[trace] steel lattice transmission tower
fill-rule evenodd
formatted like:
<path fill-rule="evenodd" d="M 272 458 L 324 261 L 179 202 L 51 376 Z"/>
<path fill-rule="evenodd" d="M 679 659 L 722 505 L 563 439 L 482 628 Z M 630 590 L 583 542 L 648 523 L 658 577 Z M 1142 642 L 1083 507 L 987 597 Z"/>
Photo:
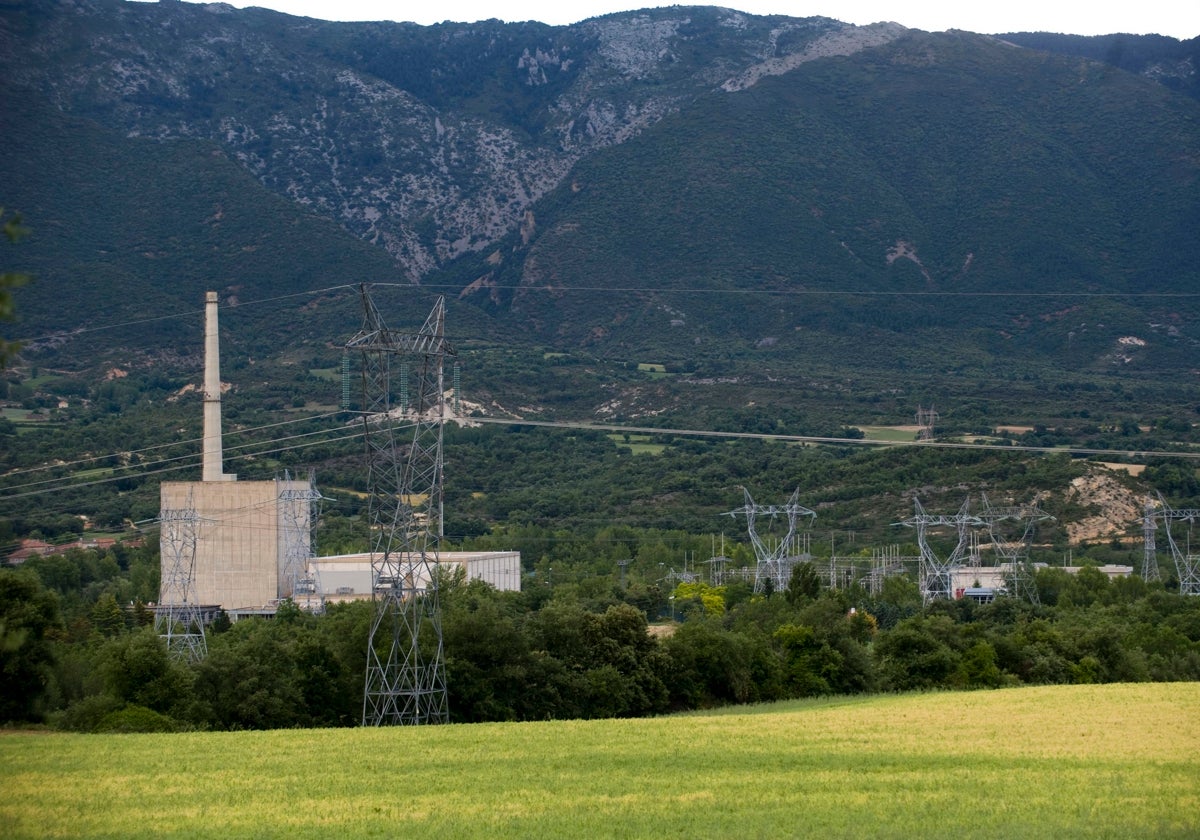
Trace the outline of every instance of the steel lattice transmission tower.
<path fill-rule="evenodd" d="M 953 598 L 953 573 L 960 565 L 969 548 L 971 528 L 984 524 L 980 518 L 969 513 L 969 499 L 964 501 L 956 515 L 932 515 L 927 513 L 918 499 L 914 499 L 915 515 L 897 524 L 916 528 L 920 559 L 920 587 L 924 604 L 928 605 L 932 600 Z M 946 559 L 940 559 L 929 545 L 927 539 L 928 528 L 953 527 L 957 534 L 957 545 Z"/>
<path fill-rule="evenodd" d="M 1025 599 L 1035 604 L 1040 603 L 1034 580 L 1034 573 L 1029 557 L 1029 551 L 1034 531 L 1038 522 L 1054 518 L 1034 504 L 992 507 L 985 494 L 983 498 L 983 511 L 980 517 L 986 525 L 992 544 L 998 558 L 1009 564 L 1009 581 L 1014 597 Z M 1001 532 L 1001 522 L 1015 522 L 1022 531 L 1021 536 L 1015 539 Z"/>
<path fill-rule="evenodd" d="M 756 555 L 756 564 L 754 592 L 760 594 L 766 591 L 769 581 L 774 591 L 781 592 L 788 587 L 792 564 L 795 558 L 796 530 L 797 519 L 802 516 L 816 517 L 816 513 L 798 503 L 799 487 L 794 491 L 787 504 L 780 506 L 771 505 L 767 506 L 754 504 L 748 489 L 743 488 L 745 499 L 744 507 L 727 513 L 735 519 L 740 514 L 745 516 L 749 535 Z M 774 546 L 768 545 L 759 534 L 755 523 L 761 517 L 775 518 L 781 514 L 787 514 L 787 532 Z"/>
<path fill-rule="evenodd" d="M 1155 534 L 1157 527 L 1155 520 L 1155 511 L 1153 500 L 1147 496 L 1144 506 L 1143 529 L 1143 540 L 1144 546 L 1142 570 L 1141 574 L 1144 581 L 1159 581 L 1161 577 L 1157 559 L 1156 538 Z"/>
<path fill-rule="evenodd" d="M 915 417 L 918 427 L 919 427 L 917 440 L 933 440 L 934 436 L 934 425 L 939 416 L 932 406 L 927 409 L 918 406 Z"/>
<path fill-rule="evenodd" d="M 281 542 L 278 594 L 279 599 L 290 598 L 298 605 L 315 613 L 324 612 L 324 595 L 312 561 L 315 557 L 312 540 L 312 527 L 318 518 L 317 503 L 323 498 L 315 485 L 315 470 L 310 468 L 306 484 L 293 480 L 286 469 L 281 479 L 277 479 L 279 526 Z"/>
<path fill-rule="evenodd" d="M 436 572 L 442 520 L 443 425 L 446 412 L 443 372 L 446 358 L 455 355 L 445 336 L 445 300 L 439 297 L 420 332 L 406 335 L 387 329 L 365 286 L 361 290 L 364 317 L 361 331 L 345 345 L 362 356 L 363 417 L 369 485 L 368 516 L 370 529 L 374 611 L 368 642 L 362 725 L 411 725 L 444 723 L 448 718 L 447 692 Z M 401 369 L 406 370 L 406 397 L 403 412 L 393 403 L 392 378 Z"/>
<path fill-rule="evenodd" d="M 207 650 L 202 617 L 195 595 L 195 562 L 199 520 L 190 491 L 184 508 L 160 510 L 160 546 L 165 572 L 160 583 L 159 604 L 155 613 L 156 632 L 165 640 L 170 655 L 191 661 L 199 661 L 206 656 Z"/>
<path fill-rule="evenodd" d="M 1160 497 L 1160 509 L 1154 511 L 1151 505 L 1147 504 L 1146 516 L 1161 521 L 1176 568 L 1179 584 L 1179 592 L 1183 595 L 1200 595 L 1200 554 L 1192 553 L 1190 545 L 1191 539 L 1191 527 L 1200 516 L 1200 509 L 1173 509 Z M 1184 547 L 1180 547 L 1172 532 L 1171 523 L 1181 521 L 1188 523 L 1188 532 Z M 1144 533 L 1150 542 L 1147 551 L 1156 551 L 1153 541 L 1156 528 L 1152 521 L 1149 526 L 1144 526 Z"/>

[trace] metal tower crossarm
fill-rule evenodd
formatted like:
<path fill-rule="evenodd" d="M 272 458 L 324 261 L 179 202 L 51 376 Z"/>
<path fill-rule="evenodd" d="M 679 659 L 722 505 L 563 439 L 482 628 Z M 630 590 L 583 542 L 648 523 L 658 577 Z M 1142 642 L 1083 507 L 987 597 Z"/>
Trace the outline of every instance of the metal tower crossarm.
<path fill-rule="evenodd" d="M 421 330 L 416 333 L 408 333 L 392 330 L 386 327 L 379 312 L 370 296 L 368 286 L 360 286 L 360 295 L 364 309 L 364 320 L 360 331 L 345 344 L 346 348 L 366 352 L 383 352 L 397 354 L 455 356 L 455 352 L 444 336 L 444 323 L 445 311 L 444 298 L 439 297 Z"/>

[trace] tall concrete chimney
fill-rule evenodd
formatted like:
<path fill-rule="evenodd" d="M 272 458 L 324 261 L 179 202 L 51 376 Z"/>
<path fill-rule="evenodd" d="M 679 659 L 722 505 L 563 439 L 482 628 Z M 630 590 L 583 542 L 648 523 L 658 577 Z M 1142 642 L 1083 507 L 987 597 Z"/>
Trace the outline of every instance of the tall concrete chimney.
<path fill-rule="evenodd" d="M 222 427 L 221 422 L 221 392 L 218 327 L 218 292 L 211 291 L 206 293 L 205 328 L 205 369 L 203 403 L 203 448 L 202 481 L 236 481 L 236 475 L 223 473 Z"/>

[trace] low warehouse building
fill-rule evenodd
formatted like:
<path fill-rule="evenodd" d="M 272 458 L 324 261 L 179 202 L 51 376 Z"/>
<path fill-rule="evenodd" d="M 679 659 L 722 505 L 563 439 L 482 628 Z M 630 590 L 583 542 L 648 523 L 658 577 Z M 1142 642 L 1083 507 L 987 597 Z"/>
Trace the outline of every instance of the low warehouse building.
<path fill-rule="evenodd" d="M 370 598 L 377 582 L 374 578 L 370 552 L 313 558 L 308 565 L 315 583 L 323 594 L 326 603 Z M 468 580 L 481 580 L 502 591 L 520 591 L 521 567 L 520 553 L 516 551 L 469 552 L 464 551 L 439 552 L 439 566 L 448 570 L 462 568 Z M 419 588 L 427 585 L 429 581 L 415 581 L 414 585 Z M 296 601 L 304 606 L 301 596 L 297 596 Z"/>

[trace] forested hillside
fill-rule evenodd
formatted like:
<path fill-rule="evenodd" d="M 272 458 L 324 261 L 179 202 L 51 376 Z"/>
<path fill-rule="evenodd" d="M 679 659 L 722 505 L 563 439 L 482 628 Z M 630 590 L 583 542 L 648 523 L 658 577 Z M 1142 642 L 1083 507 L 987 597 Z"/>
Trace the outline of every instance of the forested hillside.
<path fill-rule="evenodd" d="M 1172 89 L 1196 98 L 1200 97 L 1200 74 L 1196 70 L 1200 59 L 1200 36 L 1181 41 L 1174 38 L 1158 35 L 1135 35 L 1124 33 L 1094 36 L 1086 36 L 1041 32 L 1019 32 L 997 36 L 1006 41 L 1034 49 L 1103 62 L 1129 72 L 1144 76 Z"/>
<path fill-rule="evenodd" d="M 99 0 L 22 0 L 0 10 L 5 115 L 11 151 L 0 162 L 4 206 L 20 210 L 32 234 L 5 261 L 35 278 L 17 294 L 17 321 L 6 334 L 30 340 L 7 377 L 18 400 L 95 399 L 115 369 L 128 392 L 149 386 L 147 370 L 181 388 L 195 374 L 199 335 L 190 319 L 208 288 L 242 308 L 224 340 L 230 371 L 252 359 L 257 373 L 236 385 L 269 405 L 273 383 L 338 366 L 337 345 L 357 324 L 354 283 L 401 283 L 385 304 L 392 323 L 419 321 L 433 291 L 450 293 L 451 322 L 475 404 L 488 413 L 628 419 L 684 412 L 706 424 L 750 404 L 806 415 L 824 427 L 910 419 L 918 403 L 935 403 L 958 426 L 1069 425 L 1084 411 L 1100 426 L 1193 420 L 1197 243 L 1196 100 L 1109 64 L 1062 57 L 967 33 L 930 33 L 687 7 L 612 15 L 564 28 L 527 24 L 332 24 L 252 9 Z M 639 365 L 661 365 L 666 377 L 631 376 Z"/>
<path fill-rule="evenodd" d="M 1188 453 L 1199 403 L 1195 293 L 1199 217 L 1196 101 L 1121 68 L 962 32 L 934 34 L 687 6 L 612 15 L 563 28 L 528 24 L 335 24 L 215 5 L 123 3 L 117 0 L 21 0 L 0 10 L 8 152 L 0 161 L 4 206 L 20 211 L 30 235 L 5 251 L 6 264 L 33 277 L 15 296 L 17 318 L 6 333 L 26 341 L 0 386 L 8 400 L 6 468 L 79 479 L 55 462 L 121 470 L 118 494 L 72 489 L 45 506 L 25 476 L 13 473 L 12 533 L 57 533 L 81 515 L 116 525 L 152 514 L 157 478 L 141 448 L 183 453 L 198 432 L 199 304 L 206 289 L 220 291 L 229 430 L 269 450 L 272 423 L 307 423 L 305 433 L 338 435 L 343 343 L 359 323 L 357 283 L 369 282 L 393 327 L 420 322 L 434 294 L 446 293 L 467 414 L 562 420 L 584 419 L 726 431 L 854 437 L 865 424 L 906 425 L 920 406 L 937 406 L 940 434 L 1001 443 L 1000 427 L 1029 430 L 1035 444 Z M 330 442 L 274 457 L 246 452 L 243 474 L 263 476 L 306 459 L 340 475 L 354 444 Z M 459 516 L 476 531 L 507 516 L 464 495 Z"/>

